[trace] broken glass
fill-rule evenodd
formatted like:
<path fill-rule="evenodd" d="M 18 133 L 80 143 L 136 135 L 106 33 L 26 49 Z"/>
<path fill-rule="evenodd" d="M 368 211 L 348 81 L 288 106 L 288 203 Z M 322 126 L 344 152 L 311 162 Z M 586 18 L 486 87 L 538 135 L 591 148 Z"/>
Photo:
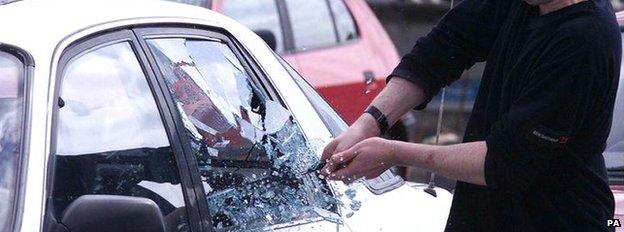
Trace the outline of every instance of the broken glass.
<path fill-rule="evenodd" d="M 327 183 L 315 173 L 306 172 L 318 162 L 318 151 L 322 150 L 323 141 L 317 140 L 307 140 L 289 111 L 278 102 L 268 99 L 256 85 L 236 56 L 226 43 L 220 41 L 177 38 L 147 40 L 148 44 L 156 58 L 171 94 L 176 102 L 198 163 L 214 228 L 220 231 L 241 231 L 258 230 L 273 225 L 320 218 L 340 223 L 340 218 L 336 213 L 339 206 L 360 208 L 352 203 L 342 204 L 333 194 Z"/>

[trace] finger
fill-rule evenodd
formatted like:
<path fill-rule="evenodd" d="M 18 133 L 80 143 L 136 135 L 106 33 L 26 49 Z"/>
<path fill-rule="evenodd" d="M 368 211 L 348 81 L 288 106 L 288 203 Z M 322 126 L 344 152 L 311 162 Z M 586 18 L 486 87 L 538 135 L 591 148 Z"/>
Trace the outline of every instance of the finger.
<path fill-rule="evenodd" d="M 337 165 L 344 164 L 348 163 L 358 155 L 359 151 L 356 147 L 354 147 L 347 150 L 340 152 L 337 153 L 331 156 L 331 161 Z"/>
<path fill-rule="evenodd" d="M 344 181 L 348 179 L 349 178 L 354 179 L 356 179 L 362 176 L 361 175 L 358 170 L 351 166 L 347 166 L 347 167 L 339 169 L 335 171 L 330 175 L 330 179 L 335 180 L 339 180 Z"/>
<path fill-rule="evenodd" d="M 335 139 L 326 145 L 323 151 L 323 153 L 321 157 L 322 160 L 326 160 L 330 158 L 333 154 L 338 144 L 339 143 L 337 139 Z"/>
<path fill-rule="evenodd" d="M 348 149 L 348 150 L 340 152 L 331 156 L 328 160 L 327 164 L 321 169 L 321 173 L 324 175 L 328 175 L 338 169 L 341 169 L 346 167 L 351 161 L 351 160 L 357 156 L 357 151 L 354 149 Z"/>

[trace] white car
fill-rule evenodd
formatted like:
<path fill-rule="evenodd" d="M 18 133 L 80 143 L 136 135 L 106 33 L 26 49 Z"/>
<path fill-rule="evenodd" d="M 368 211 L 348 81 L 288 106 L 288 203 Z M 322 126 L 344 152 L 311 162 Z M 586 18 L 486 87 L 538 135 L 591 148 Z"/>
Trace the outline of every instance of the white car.
<path fill-rule="evenodd" d="M 0 6 L 0 165 L 0 231 L 259 231 L 442 231 L 451 205 L 451 193 L 437 188 L 437 196 L 423 191 L 426 184 L 383 185 L 402 183 L 389 172 L 371 182 L 359 182 L 351 186 L 326 181 L 310 170 L 316 164 L 324 144 L 345 129 L 346 125 L 319 95 L 254 33 L 229 18 L 202 8 L 161 1 L 65 1 L 34 0 L 13 2 Z"/>

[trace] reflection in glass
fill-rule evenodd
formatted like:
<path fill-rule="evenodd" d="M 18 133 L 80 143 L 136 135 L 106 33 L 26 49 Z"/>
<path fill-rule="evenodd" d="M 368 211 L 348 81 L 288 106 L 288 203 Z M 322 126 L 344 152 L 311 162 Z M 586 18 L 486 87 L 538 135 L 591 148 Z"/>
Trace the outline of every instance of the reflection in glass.
<path fill-rule="evenodd" d="M 12 212 L 15 202 L 16 184 L 19 155 L 21 151 L 22 126 L 24 98 L 23 80 L 24 76 L 23 64 L 17 59 L 11 55 L 0 51 L 0 231 L 8 231 L 11 221 L 13 217 Z"/>
<path fill-rule="evenodd" d="M 82 195 L 94 194 L 124 195 L 148 198 L 158 205 L 170 231 L 188 231 L 184 203 L 177 166 L 159 112 L 143 71 L 129 43 L 122 42 L 93 50 L 79 56 L 68 63 L 63 75 L 60 89 L 54 167 L 54 184 L 52 200 L 54 214 L 58 217 L 71 202 Z"/>
<path fill-rule="evenodd" d="M 270 100 L 256 87 L 240 62 L 226 44 L 214 41 L 183 39 L 154 39 L 147 42 L 156 57 L 171 93 L 176 101 L 198 161 L 201 177 L 204 182 L 213 223 L 216 230 L 256 231 L 266 226 L 296 221 L 307 220 L 329 214 L 336 209 L 336 201 L 332 196 L 327 185 L 313 173 L 306 174 L 307 170 L 318 161 L 317 152 L 320 148 L 320 142 L 306 140 L 288 110 L 278 103 Z"/>

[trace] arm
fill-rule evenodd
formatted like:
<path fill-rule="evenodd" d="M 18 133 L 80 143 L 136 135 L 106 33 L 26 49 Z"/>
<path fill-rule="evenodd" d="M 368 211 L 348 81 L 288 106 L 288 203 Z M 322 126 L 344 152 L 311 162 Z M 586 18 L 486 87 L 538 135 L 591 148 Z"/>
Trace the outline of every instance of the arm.
<path fill-rule="evenodd" d="M 403 79 L 397 78 L 390 81 L 378 96 L 373 101 L 371 104 L 376 106 L 381 111 L 385 114 L 390 125 L 398 121 L 401 116 L 411 109 L 414 105 L 419 104 L 424 101 L 424 95 L 423 90 L 419 87 L 410 83 Z M 374 118 L 368 114 L 362 114 L 344 133 L 337 137 L 325 147 L 323 154 L 323 159 L 328 159 L 332 154 L 346 150 L 351 146 L 365 139 L 380 135 L 379 128 Z"/>
<path fill-rule="evenodd" d="M 388 84 L 380 94 L 375 98 L 371 104 L 377 107 L 387 117 L 389 125 L 393 124 L 412 108 L 422 109 L 438 91 L 442 87 L 459 78 L 463 71 L 477 62 L 485 60 L 496 37 L 512 1 L 486 0 L 464 0 L 449 12 L 427 36 L 419 39 L 411 52 L 403 57 L 400 63 L 388 78 Z M 364 113 L 347 131 L 328 144 L 324 150 L 322 158 L 327 159 L 333 154 L 343 151 L 363 140 L 381 134 L 373 117 Z M 335 166 L 328 167 L 333 170 Z"/>
<path fill-rule="evenodd" d="M 395 141 L 391 141 L 396 148 L 394 154 L 391 154 L 394 164 L 401 166 L 412 166 L 419 167 L 465 182 L 485 186 L 484 163 L 487 151 L 487 144 L 483 141 L 446 146 L 433 146 Z"/>
<path fill-rule="evenodd" d="M 600 105 L 595 102 L 607 102 L 610 92 L 601 86 L 608 86 L 616 78 L 608 65 L 617 63 L 616 59 L 590 45 L 579 46 L 578 40 L 569 41 L 563 40 L 550 50 L 545 52 L 544 60 L 532 72 L 527 84 L 522 87 L 519 96 L 514 100 L 506 114 L 500 116 L 490 129 L 484 141 L 447 146 L 435 146 L 407 143 L 376 138 L 367 139 L 346 150 L 331 157 L 331 162 L 340 169 L 336 170 L 328 169 L 323 171 L 331 179 L 349 182 L 361 177 L 372 178 L 394 165 L 414 166 L 431 170 L 460 180 L 494 189 L 514 189 L 513 194 L 523 194 L 538 179 L 546 173 L 554 160 L 573 160 L 575 155 L 571 151 L 581 154 L 593 153 L 587 149 L 599 149 L 602 143 L 595 136 L 601 134 L 608 122 L 601 118 L 592 118 L 591 114 L 604 114 L 609 112 L 609 105 Z"/>
<path fill-rule="evenodd" d="M 351 182 L 362 177 L 369 179 L 376 177 L 389 168 L 393 166 L 410 166 L 423 168 L 458 180 L 478 185 L 485 185 L 484 166 L 484 162 L 487 151 L 487 147 L 484 141 L 445 146 L 435 146 L 387 140 L 379 138 L 371 138 L 361 142 L 352 148 L 332 156 L 332 162 L 342 166 L 342 168 L 337 170 L 332 173 L 325 169 L 324 174 L 330 174 L 329 178 L 333 180 L 341 180 L 347 183 Z"/>

